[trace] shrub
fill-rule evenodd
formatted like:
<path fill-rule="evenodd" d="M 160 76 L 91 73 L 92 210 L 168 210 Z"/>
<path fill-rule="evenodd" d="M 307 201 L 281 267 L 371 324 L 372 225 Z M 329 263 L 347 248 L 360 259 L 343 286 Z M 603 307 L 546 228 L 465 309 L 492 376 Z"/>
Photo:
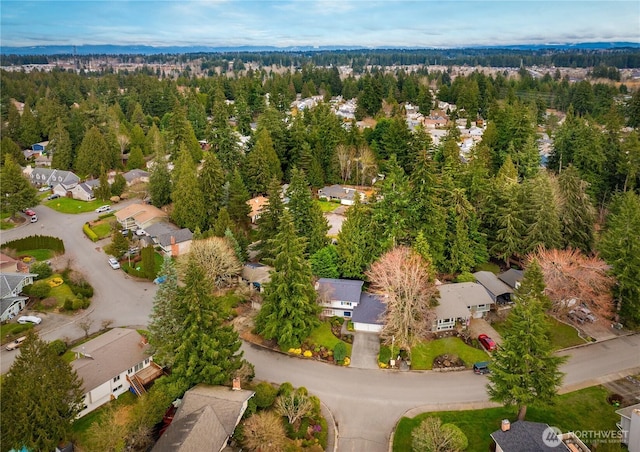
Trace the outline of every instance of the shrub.
<path fill-rule="evenodd" d="M 27 250 L 44 249 L 49 249 L 55 252 L 64 253 L 65 250 L 63 241 L 56 237 L 35 235 L 11 241 L 4 244 L 2 248 L 9 248 L 19 252 Z"/>
<path fill-rule="evenodd" d="M 469 282 L 475 282 L 476 280 L 473 274 L 467 271 L 463 272 L 456 277 L 455 281 L 456 283 Z"/>
<path fill-rule="evenodd" d="M 63 355 L 67 350 L 67 347 L 66 343 L 59 339 L 53 341 L 48 344 L 49 348 L 52 350 L 59 356 Z"/>
<path fill-rule="evenodd" d="M 271 407 L 275 401 L 278 393 L 278 389 L 274 387 L 270 384 L 266 382 L 261 382 L 256 386 L 255 391 L 254 399 L 257 407 L 261 409 L 265 409 Z"/>
<path fill-rule="evenodd" d="M 346 346 L 343 342 L 339 342 L 334 346 L 333 353 L 335 360 L 341 363 L 347 355 L 347 350 Z"/>
<path fill-rule="evenodd" d="M 429 450 L 444 450 L 439 447 L 443 444 L 448 444 L 448 450 L 455 451 L 460 451 L 465 450 L 468 446 L 468 439 L 459 427 L 453 424 L 446 424 L 442 425 L 440 418 L 434 417 L 427 417 L 412 432 L 412 449 L 416 451 Z"/>
<path fill-rule="evenodd" d="M 73 310 L 75 310 L 82 309 L 84 305 L 84 302 L 82 298 L 75 298 L 72 303 Z"/>
<path fill-rule="evenodd" d="M 83 224 L 83 231 L 88 238 L 93 242 L 94 242 L 98 241 L 98 237 L 95 233 L 90 227 L 88 223 Z"/>
<path fill-rule="evenodd" d="M 30 268 L 30 272 L 39 275 L 33 279 L 40 280 L 48 278 L 52 275 L 52 270 L 50 266 L 45 262 L 39 262 L 32 264 Z"/>
<path fill-rule="evenodd" d="M 73 309 L 73 299 L 71 298 L 66 298 L 63 305 L 63 309 L 67 311 L 72 311 Z"/>
<path fill-rule="evenodd" d="M 30 290 L 30 295 L 37 298 L 42 299 L 48 297 L 51 291 L 51 286 L 47 282 L 43 281 L 36 281 L 32 286 Z"/>
<path fill-rule="evenodd" d="M 280 396 L 285 395 L 285 396 L 289 394 L 294 391 L 294 389 L 291 383 L 287 382 L 281 384 L 278 390 L 278 395 Z"/>
<path fill-rule="evenodd" d="M 385 346 L 381 346 L 380 349 L 378 360 L 381 363 L 385 363 L 385 364 L 389 363 L 389 362 L 391 358 L 391 351 L 389 347 Z"/>

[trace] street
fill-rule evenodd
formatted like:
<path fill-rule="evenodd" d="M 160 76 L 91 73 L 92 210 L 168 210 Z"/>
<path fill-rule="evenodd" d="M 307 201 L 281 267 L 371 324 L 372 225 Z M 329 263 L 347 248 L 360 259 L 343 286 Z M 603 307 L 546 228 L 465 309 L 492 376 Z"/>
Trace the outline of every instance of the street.
<path fill-rule="evenodd" d="M 439 409 L 468 409 L 487 406 L 486 377 L 468 371 L 447 373 L 431 372 L 403 372 L 346 368 L 295 358 L 265 350 L 245 342 L 242 347 L 246 359 L 255 365 L 256 379 L 279 383 L 289 381 L 295 386 L 304 386 L 323 401 L 332 411 L 339 428 L 339 451 L 387 451 L 390 433 L 400 417 L 409 411 L 414 415 L 421 411 Z M 67 250 L 63 260 L 72 259 L 74 268 L 83 272 L 96 291 L 86 315 L 93 320 L 91 331 L 99 330 L 103 321 L 111 321 L 113 326 L 145 326 L 152 308 L 155 287 L 152 283 L 131 280 L 124 272 L 110 269 L 100 243 L 92 243 L 82 232 L 83 223 L 97 217 L 94 212 L 76 215 L 59 214 L 43 206 L 36 206 L 39 222 L 2 232 L 1 242 L 35 234 L 51 235 L 63 239 Z M 561 353 L 570 357 L 561 370 L 567 374 L 564 383 L 564 390 L 572 390 L 606 381 L 608 376 L 640 371 L 640 335 L 636 334 L 580 347 Z M 49 341 L 56 339 L 77 339 L 85 334 L 76 324 L 83 314 L 61 317 L 47 326 L 46 313 L 44 322 L 38 328 L 42 337 Z M 8 352 L 2 348 L 0 368 L 3 374 L 7 371 L 18 351 Z"/>

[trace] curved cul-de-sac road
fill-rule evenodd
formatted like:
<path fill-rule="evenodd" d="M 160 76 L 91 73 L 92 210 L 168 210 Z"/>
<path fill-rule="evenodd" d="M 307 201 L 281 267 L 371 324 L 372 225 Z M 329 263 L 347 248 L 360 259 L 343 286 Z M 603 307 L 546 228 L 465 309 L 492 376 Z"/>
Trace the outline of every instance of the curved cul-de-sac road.
<path fill-rule="evenodd" d="M 336 450 L 354 452 L 380 452 L 388 450 L 389 436 L 398 419 L 407 412 L 414 414 L 423 410 L 439 410 L 473 408 L 487 404 L 486 377 L 476 375 L 469 371 L 450 373 L 426 372 L 401 372 L 345 368 L 291 357 L 259 348 L 246 342 L 243 347 L 246 358 L 255 365 L 257 379 L 278 383 L 289 381 L 295 386 L 305 386 L 328 406 L 334 415 L 339 436 Z M 151 309 L 156 286 L 150 283 L 135 281 L 126 277 L 124 273 L 110 269 L 100 243 L 96 244 L 85 238 L 81 229 L 84 222 L 97 217 L 94 213 L 75 215 L 59 214 L 43 206 L 36 206 L 39 222 L 1 232 L 0 242 L 4 242 L 33 234 L 45 234 L 63 238 L 67 251 L 65 257 L 73 259 L 74 267 L 83 271 L 96 290 L 89 316 L 94 322 L 92 330 L 99 329 L 103 320 L 113 320 L 112 326 L 146 326 Z M 588 345 L 563 352 L 570 357 L 562 369 L 566 374 L 563 392 L 603 382 L 621 375 L 640 372 L 640 334 Z M 41 334 L 47 341 L 62 338 L 74 339 L 83 336 L 76 316 L 65 318 L 57 323 L 47 318 L 39 328 Z M 3 373 L 7 371 L 16 354 L 2 349 L 0 366 Z"/>

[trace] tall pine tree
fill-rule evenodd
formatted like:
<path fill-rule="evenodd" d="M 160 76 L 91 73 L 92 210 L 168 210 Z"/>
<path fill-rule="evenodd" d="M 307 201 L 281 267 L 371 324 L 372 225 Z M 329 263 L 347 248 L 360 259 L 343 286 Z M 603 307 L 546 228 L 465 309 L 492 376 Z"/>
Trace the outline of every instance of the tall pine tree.
<path fill-rule="evenodd" d="M 281 195 L 282 189 L 278 180 L 273 179 L 270 184 L 268 190 L 268 201 L 262 212 L 260 217 L 257 221 L 257 243 L 254 248 L 258 251 L 258 259 L 270 259 L 275 258 L 275 252 L 273 240 L 278 232 L 280 223 L 284 210 L 284 204 Z"/>
<path fill-rule="evenodd" d="M 190 154 L 184 146 L 174 170 L 175 174 L 173 190 L 171 194 L 173 205 L 172 219 L 178 226 L 192 230 L 204 227 L 205 209 L 204 198 L 196 176 L 196 169 Z"/>
<path fill-rule="evenodd" d="M 159 285 L 154 298 L 153 310 L 150 317 L 149 330 L 149 342 L 153 350 L 154 360 L 164 366 L 172 366 L 175 358 L 175 354 L 181 342 L 182 320 L 182 314 L 179 309 L 178 296 L 178 275 L 171 257 L 165 256 L 162 266 L 159 273 L 159 277 L 164 277 L 165 281 Z"/>

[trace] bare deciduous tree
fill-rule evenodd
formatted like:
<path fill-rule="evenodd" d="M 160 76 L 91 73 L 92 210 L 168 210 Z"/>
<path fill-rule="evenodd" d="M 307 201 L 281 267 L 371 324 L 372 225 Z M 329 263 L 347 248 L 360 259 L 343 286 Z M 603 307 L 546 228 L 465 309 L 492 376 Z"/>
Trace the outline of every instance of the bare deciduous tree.
<path fill-rule="evenodd" d="M 458 427 L 453 424 L 442 424 L 440 418 L 434 417 L 428 417 L 422 421 L 418 427 L 416 427 L 412 433 L 412 447 L 413 451 L 451 452 L 458 452 L 466 449 L 468 445 L 468 440 L 464 434 Z"/>
<path fill-rule="evenodd" d="M 360 181 L 360 185 L 365 185 L 367 181 L 371 182 L 372 178 L 376 175 L 378 167 L 377 166 L 376 158 L 372 150 L 367 146 L 360 146 L 357 151 L 357 162 L 359 170 L 358 171 Z"/>
<path fill-rule="evenodd" d="M 276 402 L 276 411 L 279 415 L 287 417 L 289 423 L 293 425 L 313 410 L 313 404 L 309 395 L 299 389 L 279 396 Z"/>
<path fill-rule="evenodd" d="M 119 134 L 118 136 L 117 134 L 117 141 L 120 147 L 121 154 L 123 154 L 130 142 L 130 140 L 128 136 L 123 134 Z"/>
<path fill-rule="evenodd" d="M 598 316 L 602 318 L 610 318 L 614 310 L 614 304 L 611 290 L 616 280 L 608 274 L 609 266 L 596 255 L 592 256 L 585 256 L 580 250 L 570 249 L 560 250 L 539 248 L 536 252 L 528 257 L 529 262 L 533 259 L 537 259 L 542 269 L 546 289 L 545 293 L 552 301 L 551 311 L 555 313 L 564 313 L 571 309 L 570 299 L 578 303 L 583 303 Z"/>
<path fill-rule="evenodd" d="M 286 435 L 282 420 L 275 412 L 269 411 L 260 411 L 246 420 L 243 425 L 244 440 L 242 442 L 245 447 L 252 451 L 277 452 L 283 451 L 286 443 Z"/>
<path fill-rule="evenodd" d="M 84 331 L 86 339 L 87 338 L 88 338 L 90 329 L 93 324 L 93 320 L 88 317 L 85 317 L 85 318 L 77 322 L 77 324 L 80 329 Z"/>
<path fill-rule="evenodd" d="M 225 238 L 217 237 L 213 237 L 203 240 L 196 240 L 192 243 L 189 255 L 191 254 L 218 288 L 229 286 L 234 282 L 242 267 L 234 251 L 229 245 Z M 179 262 L 179 268 L 181 274 L 184 270 L 187 259 L 186 257 Z"/>
<path fill-rule="evenodd" d="M 384 317 L 384 325 L 380 336 L 389 344 L 394 340 L 401 347 L 409 349 L 414 345 L 416 341 L 424 337 L 431 329 L 435 315 L 433 307 L 437 290 L 431 276 L 432 272 L 427 262 L 418 254 L 408 247 L 400 246 L 389 251 L 373 264 L 366 274 L 372 284 L 373 289 L 377 292 L 384 295 L 383 301 L 386 305 Z"/>
<path fill-rule="evenodd" d="M 351 177 L 353 162 L 355 155 L 355 149 L 351 146 L 339 145 L 336 149 L 336 154 L 338 159 L 340 170 L 341 178 L 345 184 Z"/>

